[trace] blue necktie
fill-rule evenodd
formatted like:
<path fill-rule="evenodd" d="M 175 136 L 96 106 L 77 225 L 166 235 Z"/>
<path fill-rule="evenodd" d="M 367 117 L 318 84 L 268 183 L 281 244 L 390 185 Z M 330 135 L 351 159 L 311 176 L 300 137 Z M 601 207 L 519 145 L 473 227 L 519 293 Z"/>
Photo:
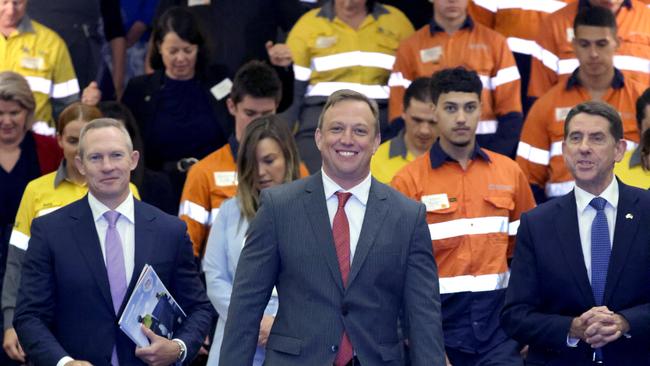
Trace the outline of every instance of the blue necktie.
<path fill-rule="evenodd" d="M 603 305 L 603 300 L 605 289 L 608 268 L 611 250 L 609 231 L 607 219 L 604 211 L 607 201 L 600 197 L 594 197 L 590 204 L 597 212 L 592 224 L 591 231 L 591 283 L 593 295 L 597 306 Z M 602 349 L 596 349 L 594 357 L 596 361 L 602 361 Z"/>

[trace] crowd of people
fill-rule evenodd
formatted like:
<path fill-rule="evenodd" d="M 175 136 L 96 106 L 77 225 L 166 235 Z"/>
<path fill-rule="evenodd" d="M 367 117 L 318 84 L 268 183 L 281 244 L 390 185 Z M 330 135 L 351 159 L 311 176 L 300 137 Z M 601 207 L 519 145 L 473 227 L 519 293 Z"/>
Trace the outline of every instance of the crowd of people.
<path fill-rule="evenodd" d="M 650 0 L 274 0 L 121 0 L 0 0 L 0 249 L 2 365 L 246 365 L 459 365 L 650 365 L 650 111 Z M 150 345 L 138 348 L 117 323 L 146 263 L 153 267 L 187 317 L 170 338 L 142 326 Z"/>

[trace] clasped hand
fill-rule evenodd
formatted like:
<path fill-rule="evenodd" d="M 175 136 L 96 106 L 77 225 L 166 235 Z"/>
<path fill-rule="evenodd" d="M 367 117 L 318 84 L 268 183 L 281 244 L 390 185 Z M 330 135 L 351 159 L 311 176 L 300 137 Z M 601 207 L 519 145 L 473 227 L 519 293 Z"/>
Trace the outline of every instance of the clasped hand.
<path fill-rule="evenodd" d="M 591 345 L 592 348 L 600 348 L 611 342 L 616 340 L 629 331 L 629 324 L 624 317 L 611 311 L 605 306 L 601 306 L 592 308 L 578 317 L 572 320 L 569 336 L 573 338 L 578 338 Z"/>

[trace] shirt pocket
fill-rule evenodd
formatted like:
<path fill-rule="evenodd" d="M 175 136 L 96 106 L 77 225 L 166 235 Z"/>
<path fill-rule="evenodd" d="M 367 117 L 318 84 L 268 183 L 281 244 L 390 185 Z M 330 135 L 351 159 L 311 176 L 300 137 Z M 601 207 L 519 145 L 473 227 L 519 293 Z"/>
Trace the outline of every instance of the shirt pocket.
<path fill-rule="evenodd" d="M 514 198 L 510 195 L 495 195 L 493 196 L 485 196 L 484 199 L 487 203 L 488 209 L 486 210 L 485 221 L 488 243 L 492 245 L 503 246 L 507 246 L 509 238 L 509 221 L 510 213 L 515 207 Z"/>
<path fill-rule="evenodd" d="M 453 222 L 459 219 L 456 215 L 458 208 L 458 202 L 449 202 L 449 207 L 435 210 L 428 211 L 427 216 L 429 224 L 429 228 L 431 235 L 434 251 L 437 255 L 446 250 L 450 250 L 457 247 L 461 244 L 465 234 L 457 230 L 457 225 Z"/>

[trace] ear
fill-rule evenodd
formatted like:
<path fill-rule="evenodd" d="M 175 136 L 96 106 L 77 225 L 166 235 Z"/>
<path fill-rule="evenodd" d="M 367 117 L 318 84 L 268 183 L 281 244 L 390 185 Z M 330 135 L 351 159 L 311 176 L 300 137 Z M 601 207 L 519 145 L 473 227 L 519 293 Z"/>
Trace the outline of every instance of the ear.
<path fill-rule="evenodd" d="M 236 113 L 236 106 L 232 99 L 233 98 L 228 97 L 226 101 L 226 103 L 229 113 L 234 117 Z"/>
<path fill-rule="evenodd" d="M 74 159 L 74 163 L 77 169 L 81 174 L 81 175 L 85 176 L 85 169 L 82 162 L 81 157 L 77 154 Z"/>
<path fill-rule="evenodd" d="M 130 170 L 133 171 L 137 166 L 139 161 L 139 157 L 140 157 L 139 151 L 135 150 L 131 153 L 131 163 Z"/>
<path fill-rule="evenodd" d="M 317 128 L 314 136 L 317 147 L 319 151 L 322 151 L 321 148 L 323 136 L 322 135 L 320 128 Z"/>
<path fill-rule="evenodd" d="M 373 155 L 377 150 L 380 145 L 381 141 L 381 133 L 377 133 L 375 136 L 373 143 Z"/>
<path fill-rule="evenodd" d="M 63 149 L 63 136 L 59 133 L 56 134 L 56 139 L 59 147 L 62 149 Z"/>
<path fill-rule="evenodd" d="M 620 139 L 620 140 L 616 142 L 615 151 L 615 160 L 616 162 L 620 162 L 622 160 L 627 148 L 627 141 L 624 139 Z"/>

